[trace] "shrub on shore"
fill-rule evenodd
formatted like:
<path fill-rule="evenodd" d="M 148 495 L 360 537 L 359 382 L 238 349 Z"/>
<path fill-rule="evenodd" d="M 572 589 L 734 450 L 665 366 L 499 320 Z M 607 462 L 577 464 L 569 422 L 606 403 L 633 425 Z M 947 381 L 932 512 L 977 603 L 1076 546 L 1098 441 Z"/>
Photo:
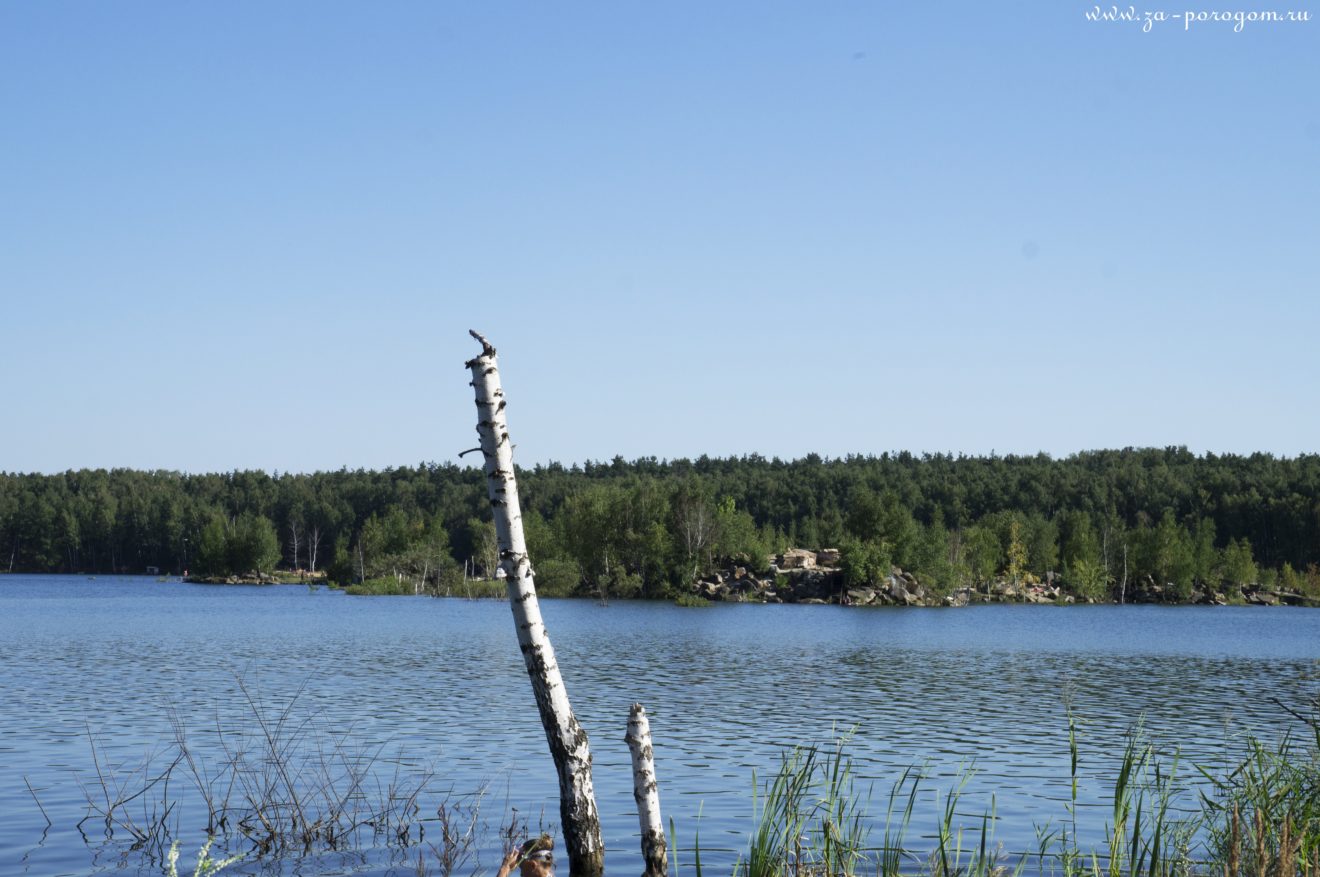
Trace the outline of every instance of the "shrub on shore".
<path fill-rule="evenodd" d="M 698 595 L 683 593 L 677 596 L 674 600 L 674 604 L 679 607 L 692 608 L 697 608 L 708 607 L 712 605 L 711 601 Z"/>

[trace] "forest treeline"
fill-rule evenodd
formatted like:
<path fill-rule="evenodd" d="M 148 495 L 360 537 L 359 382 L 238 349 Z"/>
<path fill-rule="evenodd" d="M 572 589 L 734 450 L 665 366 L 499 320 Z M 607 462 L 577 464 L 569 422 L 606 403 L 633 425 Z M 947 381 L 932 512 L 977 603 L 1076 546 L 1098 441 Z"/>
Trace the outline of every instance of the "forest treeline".
<path fill-rule="evenodd" d="M 1320 592 L 1320 456 L 1194 455 L 1184 448 L 1090 451 L 1066 457 L 914 455 L 907 453 L 784 461 L 757 456 L 540 465 L 517 472 L 530 551 L 542 593 L 656 597 L 672 595 L 713 568 L 741 563 L 764 570 L 766 556 L 791 547 L 839 547 L 849 583 L 878 582 L 897 564 L 937 590 L 973 585 L 1001 577 L 1061 580 L 1081 595 L 1106 600 L 1140 577 L 1166 585 L 1170 599 L 1186 599 L 1196 587 L 1257 581 L 1312 593 Z M 194 475 L 166 471 L 82 470 L 53 475 L 0 473 L 0 571 L 93 573 L 161 571 L 221 574 L 280 569 L 322 571 L 339 583 L 397 581 L 409 591 L 451 592 L 465 575 L 489 576 L 499 561 L 481 470 L 447 463 L 412 467 L 273 475 L 258 471 Z"/>

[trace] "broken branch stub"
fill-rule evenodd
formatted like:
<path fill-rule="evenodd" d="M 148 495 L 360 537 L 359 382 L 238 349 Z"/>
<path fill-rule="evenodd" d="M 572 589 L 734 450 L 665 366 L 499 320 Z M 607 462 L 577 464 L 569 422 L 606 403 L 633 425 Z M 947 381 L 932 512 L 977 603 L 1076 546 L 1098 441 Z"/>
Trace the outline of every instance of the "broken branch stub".
<path fill-rule="evenodd" d="M 483 347 L 482 353 L 466 363 L 472 374 L 480 440 L 489 497 L 496 526 L 500 567 L 504 572 L 519 643 L 559 781 L 561 821 L 569 864 L 569 877 L 602 877 L 604 852 L 594 793 L 588 737 L 574 716 L 547 632 L 541 617 L 523 531 L 520 508 L 495 348 L 478 332 L 469 332 Z"/>

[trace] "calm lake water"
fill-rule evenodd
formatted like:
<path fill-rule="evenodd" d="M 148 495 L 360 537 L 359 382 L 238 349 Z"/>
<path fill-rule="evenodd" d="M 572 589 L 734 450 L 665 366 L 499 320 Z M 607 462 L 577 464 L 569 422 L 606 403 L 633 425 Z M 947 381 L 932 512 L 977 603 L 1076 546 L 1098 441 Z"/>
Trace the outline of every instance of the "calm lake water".
<path fill-rule="evenodd" d="M 1104 796 L 1126 731 L 1138 721 L 1166 753 L 1181 749 L 1183 773 L 1237 751 L 1247 731 L 1272 739 L 1298 724 L 1271 700 L 1300 707 L 1320 689 L 1320 610 L 1260 608 L 983 606 L 955 610 L 723 605 L 687 610 L 664 604 L 544 601 L 542 607 L 578 716 L 590 735 L 610 874 L 641 871 L 625 726 L 630 703 L 641 700 L 650 712 L 665 819 L 676 821 L 680 847 L 689 847 L 697 828 L 708 873 L 728 874 L 750 825 L 753 778 L 773 773 L 783 746 L 826 742 L 852 729 L 851 752 L 881 824 L 889 786 L 908 766 L 925 764 L 928 775 L 911 836 L 933 833 L 936 792 L 946 792 L 974 764 L 959 810 L 975 821 L 995 796 L 999 839 L 1008 850 L 1035 850 L 1035 826 L 1064 818 L 1069 791 L 1066 701 L 1082 721 L 1082 833 L 1098 839 L 1105 819 Z M 557 822 L 557 788 L 506 603 L 455 599 L 361 598 L 299 586 L 215 587 L 141 579 L 9 575 L 0 581 L 0 874 L 160 874 L 162 867 L 94 819 L 75 827 L 101 793 L 89 737 L 96 742 L 102 769 L 132 787 L 134 770 L 149 761 L 148 775 L 169 763 L 175 714 L 200 761 L 214 768 L 259 731 L 239 679 L 271 718 L 287 705 L 301 745 L 375 754 L 373 795 L 433 768 L 437 793 L 422 796 L 431 815 L 444 789 L 459 797 L 487 787 L 482 809 L 494 827 L 510 806 L 532 821 Z M 417 848 L 404 857 L 368 834 L 354 853 L 247 861 L 225 874 L 415 874 Z M 169 791 L 188 866 L 206 834 L 196 796 L 178 772 Z M 485 848 L 479 866 L 493 873 L 496 856 Z M 53 824 L 48 829 L 28 784 Z"/>

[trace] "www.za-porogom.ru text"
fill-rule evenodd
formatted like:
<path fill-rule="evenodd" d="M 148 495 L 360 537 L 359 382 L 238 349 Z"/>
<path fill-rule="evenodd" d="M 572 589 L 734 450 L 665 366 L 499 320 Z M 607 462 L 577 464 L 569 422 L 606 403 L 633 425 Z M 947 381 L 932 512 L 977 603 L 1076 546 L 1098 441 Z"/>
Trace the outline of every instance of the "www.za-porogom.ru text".
<path fill-rule="evenodd" d="M 1181 23 L 1185 31 L 1191 30 L 1193 25 L 1218 23 L 1231 25 L 1234 32 L 1242 32 L 1248 24 L 1304 23 L 1310 21 L 1310 11 L 1275 11 L 1265 10 L 1239 11 L 1205 9 L 1174 12 L 1162 10 L 1138 10 L 1133 6 L 1094 6 L 1084 13 L 1086 20 L 1091 22 L 1137 24 L 1143 32 L 1150 32 L 1155 26 L 1170 23 Z"/>

